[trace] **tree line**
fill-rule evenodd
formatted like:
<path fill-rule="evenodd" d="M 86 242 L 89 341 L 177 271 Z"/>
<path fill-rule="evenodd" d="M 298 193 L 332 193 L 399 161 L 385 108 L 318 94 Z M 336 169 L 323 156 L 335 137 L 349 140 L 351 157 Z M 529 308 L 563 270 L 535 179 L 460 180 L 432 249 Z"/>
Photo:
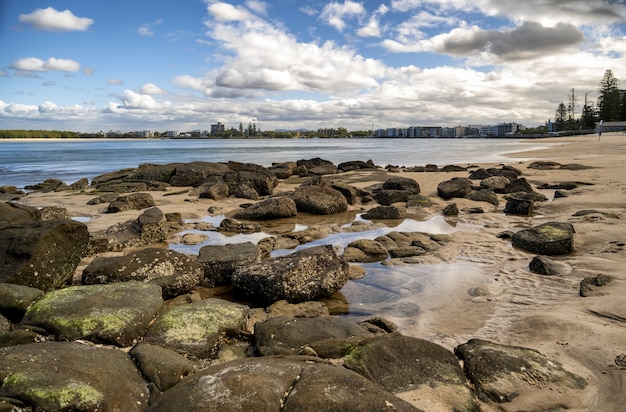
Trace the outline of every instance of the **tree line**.
<path fill-rule="evenodd" d="M 619 89 L 619 81 L 614 75 L 611 69 L 607 69 L 599 84 L 597 102 L 595 103 L 588 99 L 588 93 L 585 93 L 583 106 L 580 118 L 576 118 L 576 109 L 578 102 L 578 98 L 573 87 L 567 95 L 567 104 L 561 102 L 556 109 L 555 120 L 557 127 L 557 131 L 566 130 L 591 129 L 595 129 L 597 122 L 601 120 L 605 122 L 626 121 L 626 92 Z"/>
<path fill-rule="evenodd" d="M 47 130 L 0 130 L 0 139 L 23 138 L 76 138 L 80 137 L 80 133 L 76 132 L 69 131 Z"/>

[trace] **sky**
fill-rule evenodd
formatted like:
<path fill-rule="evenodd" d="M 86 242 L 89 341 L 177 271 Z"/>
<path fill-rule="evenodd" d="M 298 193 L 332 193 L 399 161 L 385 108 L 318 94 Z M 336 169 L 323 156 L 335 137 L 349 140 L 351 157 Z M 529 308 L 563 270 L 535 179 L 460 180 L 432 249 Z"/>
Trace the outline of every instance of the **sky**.
<path fill-rule="evenodd" d="M 211 124 L 221 122 L 228 128 L 255 122 L 261 130 L 342 127 L 352 131 L 393 127 L 481 125 L 514 122 L 530 127 L 544 124 L 574 89 L 579 114 L 585 99 L 596 101 L 599 82 L 608 68 L 626 89 L 626 6 L 624 0 L 477 0 L 300 1 L 130 0 L 78 1 L 0 0 L 0 129 L 50 129 L 89 132 L 116 130 L 209 130 Z"/>

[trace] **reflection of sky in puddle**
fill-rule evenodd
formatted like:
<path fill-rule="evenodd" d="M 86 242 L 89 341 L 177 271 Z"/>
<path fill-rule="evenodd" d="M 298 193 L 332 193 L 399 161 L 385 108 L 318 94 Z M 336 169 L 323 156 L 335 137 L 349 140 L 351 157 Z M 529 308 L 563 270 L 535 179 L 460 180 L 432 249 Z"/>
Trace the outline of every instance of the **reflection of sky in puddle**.
<path fill-rule="evenodd" d="M 324 238 L 298 246 L 296 249 L 283 249 L 272 252 L 272 257 L 284 256 L 298 250 L 310 247 L 329 244 L 342 249 L 352 242 L 359 239 L 374 239 L 394 231 L 403 232 L 420 232 L 434 234 L 446 234 L 465 229 L 471 230 L 474 226 L 466 224 L 451 224 L 441 216 L 438 216 L 421 222 L 413 219 L 406 219 L 395 226 L 386 227 L 369 230 L 354 232 L 333 233 Z M 179 236 L 189 233 L 205 234 L 210 238 L 198 245 L 189 245 L 181 243 L 169 245 L 170 249 L 187 254 L 198 254 L 201 248 L 208 245 L 215 245 L 236 244 L 250 242 L 256 244 L 262 239 L 275 235 L 265 232 L 260 232 L 248 234 L 240 234 L 224 233 L 213 230 L 209 231 L 191 230 L 179 232 Z M 225 215 L 207 216 L 202 221 L 218 227 Z M 307 230 L 308 226 L 296 223 L 292 232 Z M 359 214 L 353 221 L 365 221 Z M 351 223 L 343 225 L 344 228 L 349 227 Z"/>

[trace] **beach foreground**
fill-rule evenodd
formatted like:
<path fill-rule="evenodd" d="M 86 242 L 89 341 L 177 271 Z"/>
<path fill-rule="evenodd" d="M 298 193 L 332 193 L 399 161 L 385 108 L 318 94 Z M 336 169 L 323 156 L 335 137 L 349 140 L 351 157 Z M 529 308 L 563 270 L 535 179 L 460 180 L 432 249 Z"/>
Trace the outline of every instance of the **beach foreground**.
<path fill-rule="evenodd" d="M 470 169 L 457 171 L 413 172 L 406 168 L 366 169 L 322 176 L 323 181 L 338 181 L 362 189 L 394 177 L 412 178 L 419 183 L 421 193 L 431 204 L 406 208 L 407 216 L 421 221 L 441 216 L 446 205 L 456 203 L 460 213 L 445 218 L 448 223 L 461 228 L 451 232 L 437 251 L 411 260 L 399 260 L 391 264 L 410 269 L 414 265 L 444 265 L 451 273 L 434 276 L 428 292 L 421 294 L 414 300 L 421 310 L 413 317 L 387 317 L 396 324 L 401 335 L 424 339 L 452 350 L 472 339 L 482 339 L 500 344 L 534 349 L 586 381 L 573 400 L 571 392 L 555 390 L 538 375 L 534 384 L 537 390 L 503 404 L 481 399 L 477 403 L 482 410 L 544 410 L 558 408 L 573 410 L 620 410 L 626 402 L 626 277 L 626 246 L 624 212 L 626 208 L 626 188 L 623 178 L 626 167 L 626 134 L 605 134 L 599 140 L 597 136 L 579 136 L 553 139 L 551 148 L 539 151 L 512 153 L 506 165 L 518 169 L 536 192 L 549 200 L 534 203 L 534 212 L 528 216 L 504 214 L 505 194 L 498 194 L 498 205 L 461 198 L 442 199 L 438 194 L 438 184 L 456 177 L 468 178 L 468 170 L 503 166 L 486 164 L 458 165 Z M 537 254 L 512 246 L 510 238 L 500 236 L 506 232 L 512 233 L 549 222 L 571 223 L 575 231 L 574 252 L 552 257 L 562 270 L 551 277 L 530 271 L 529 264 Z M 38 208 L 52 206 L 65 208 L 70 216 L 83 219 L 90 234 L 102 232 L 114 225 L 138 218 L 142 210 L 128 210 L 117 213 L 105 213 L 107 204 L 86 205 L 97 195 L 91 187 L 81 191 L 33 192 L 19 199 L 19 203 Z M 232 218 L 248 200 L 230 197 L 222 200 L 204 199 L 189 195 L 190 187 L 168 187 L 163 191 L 149 191 L 156 205 L 164 214 L 179 214 L 188 227 L 210 215 L 221 215 Z M 344 214 L 340 217 L 298 216 L 298 225 L 343 224 L 351 222 Z M 585 297 L 581 296 L 581 281 L 606 274 L 612 280 L 602 286 L 592 287 Z M 281 179 L 273 193 L 293 192 L 305 179 Z M 364 213 L 378 204 L 357 202 L 348 206 L 347 216 Z M 74 284 L 81 284 L 84 269 L 94 260 L 94 255 L 82 259 L 73 277 Z M 266 232 L 276 234 L 286 230 L 280 225 L 260 222 Z M 435 405 L 408 395 L 399 396 L 415 406 Z M 171 233 L 167 241 L 173 245 L 180 244 L 182 236 Z M 109 251 L 98 256 L 120 256 L 132 249 L 117 252 Z M 285 228 L 294 224 L 284 219 Z M 467 267 L 476 268 L 476 272 L 466 271 Z M 541 160 L 544 167 L 535 167 Z M 433 390 L 433 397 L 442 396 Z"/>

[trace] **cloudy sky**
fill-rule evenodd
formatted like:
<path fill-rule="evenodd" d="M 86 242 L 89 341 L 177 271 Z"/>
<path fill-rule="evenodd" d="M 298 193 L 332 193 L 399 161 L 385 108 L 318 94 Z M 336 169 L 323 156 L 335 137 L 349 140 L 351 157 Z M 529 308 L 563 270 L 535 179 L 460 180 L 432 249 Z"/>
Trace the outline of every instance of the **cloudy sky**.
<path fill-rule="evenodd" d="M 515 122 L 534 127 L 552 118 L 559 102 L 567 102 L 568 90 L 575 89 L 581 110 L 585 94 L 593 101 L 604 71 L 610 68 L 626 89 L 626 7 L 623 0 L 437 0 L 338 1 L 261 0 L 233 1 L 193 0 L 26 1 L 0 0 L 0 128 L 55 129 L 84 131 L 113 130 L 184 130 L 207 129 L 218 120 L 232 128 L 256 118 L 262 130 L 331 127 L 344 127 L 350 130 L 418 125 L 445 126 Z"/>

